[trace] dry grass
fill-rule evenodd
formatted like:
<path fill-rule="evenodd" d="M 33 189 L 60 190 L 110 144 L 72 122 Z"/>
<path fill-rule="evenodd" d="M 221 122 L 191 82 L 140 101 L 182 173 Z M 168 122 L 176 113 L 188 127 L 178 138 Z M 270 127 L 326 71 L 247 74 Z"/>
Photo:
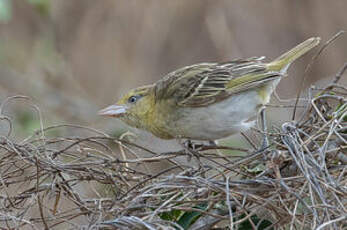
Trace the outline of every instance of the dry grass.
<path fill-rule="evenodd" d="M 198 150 L 192 152 L 191 161 L 198 161 L 198 167 L 181 165 L 175 162 L 176 158 L 187 155 L 186 151 L 156 153 L 136 145 L 123 138 L 114 138 L 100 131 L 89 128 L 70 125 L 59 125 L 51 127 L 43 127 L 30 137 L 20 141 L 11 136 L 13 121 L 2 112 L 9 102 L 22 97 L 12 97 L 3 102 L 0 109 L 1 121 L 8 124 L 9 132 L 1 134 L 0 139 L 0 229 L 151 229 L 183 229 L 185 225 L 192 229 L 210 229 L 214 226 L 227 226 L 227 229 L 234 229 L 247 222 L 249 227 L 243 229 L 264 229 L 265 219 L 267 224 L 266 229 L 276 228 L 297 229 L 346 229 L 347 209 L 347 155 L 347 125 L 347 87 L 337 83 L 346 69 L 347 63 L 336 75 L 330 84 L 321 89 L 311 87 L 303 115 L 294 122 L 283 123 L 280 129 L 268 134 L 273 145 L 258 152 L 251 149 L 236 149 L 247 153 L 247 156 L 238 157 L 226 155 L 222 157 L 213 153 L 215 148 L 233 149 L 226 147 L 199 146 Z M 65 135 L 57 137 L 51 133 L 61 128 L 87 133 L 86 137 Z M 154 175 L 150 173 L 151 164 L 168 160 L 172 166 Z M 125 156 L 135 154 L 139 150 L 147 152 L 153 156 L 142 158 Z M 38 113 L 41 122 L 40 109 L 28 100 Z M 106 190 L 113 192 L 107 195 Z"/>

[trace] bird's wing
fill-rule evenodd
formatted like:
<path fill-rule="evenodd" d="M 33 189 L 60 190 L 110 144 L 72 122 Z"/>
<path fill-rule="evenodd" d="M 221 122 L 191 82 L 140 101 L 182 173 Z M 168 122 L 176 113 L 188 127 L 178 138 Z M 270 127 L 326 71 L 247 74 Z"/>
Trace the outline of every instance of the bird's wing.
<path fill-rule="evenodd" d="M 240 59 L 229 62 L 221 63 L 203 63 L 185 67 L 171 73 L 156 83 L 155 91 L 156 95 L 156 98 L 165 99 L 174 99 L 178 106 L 193 107 L 197 107 L 206 106 L 222 100 L 236 93 L 261 86 L 266 82 L 270 81 L 282 76 L 279 72 L 268 71 L 265 64 L 260 61 L 264 58 L 253 57 L 248 59 Z"/>

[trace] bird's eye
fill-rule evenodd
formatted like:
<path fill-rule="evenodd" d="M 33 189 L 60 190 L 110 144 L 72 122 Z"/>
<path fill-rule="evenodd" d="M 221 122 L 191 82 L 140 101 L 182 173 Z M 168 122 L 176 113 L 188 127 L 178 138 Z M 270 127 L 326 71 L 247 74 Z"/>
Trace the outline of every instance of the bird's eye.
<path fill-rule="evenodd" d="M 129 96 L 128 102 L 131 103 L 135 103 L 137 101 L 137 97 L 135 96 L 131 96 L 130 98 Z"/>

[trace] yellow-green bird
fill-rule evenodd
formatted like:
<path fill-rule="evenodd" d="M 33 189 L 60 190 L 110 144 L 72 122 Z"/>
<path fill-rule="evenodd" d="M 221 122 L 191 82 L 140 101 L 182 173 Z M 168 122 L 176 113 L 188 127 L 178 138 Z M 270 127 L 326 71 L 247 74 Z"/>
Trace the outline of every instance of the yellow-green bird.
<path fill-rule="evenodd" d="M 313 37 L 298 45 L 271 62 L 267 63 L 261 62 L 265 57 L 254 57 L 246 59 L 239 59 L 228 62 L 218 63 L 201 63 L 181 68 L 168 74 L 160 80 L 153 84 L 140 87 L 131 90 L 116 103 L 98 112 L 101 115 L 116 117 L 133 127 L 146 130 L 163 139 L 174 139 L 207 140 L 211 141 L 221 139 L 250 128 L 255 122 L 257 114 L 261 107 L 269 102 L 272 93 L 282 77 L 286 76 L 286 72 L 291 63 L 319 44 L 321 38 Z"/>

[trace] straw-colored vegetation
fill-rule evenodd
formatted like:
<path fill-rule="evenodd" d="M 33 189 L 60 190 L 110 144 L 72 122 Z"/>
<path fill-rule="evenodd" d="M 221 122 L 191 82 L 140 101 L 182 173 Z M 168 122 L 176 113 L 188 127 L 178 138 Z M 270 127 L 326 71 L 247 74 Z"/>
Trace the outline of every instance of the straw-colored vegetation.
<path fill-rule="evenodd" d="M 244 229 L 271 229 L 280 227 L 294 229 L 342 229 L 346 227 L 347 209 L 346 149 L 347 87 L 337 83 L 347 68 L 346 64 L 336 75 L 332 82 L 323 89 L 311 88 L 303 115 L 294 122 L 287 122 L 273 132 L 268 133 L 272 143 L 270 147 L 262 150 L 222 147 L 221 148 L 247 153 L 240 157 L 227 155 L 223 156 L 214 153 L 215 147 L 201 145 L 195 150 L 189 150 L 190 160 L 199 162 L 198 167 L 179 165 L 174 159 L 187 154 L 187 150 L 175 152 L 156 153 L 128 141 L 124 138 L 114 138 L 102 132 L 90 128 L 70 125 L 58 125 L 46 128 L 42 125 L 40 109 L 27 98 L 20 96 L 7 98 L 1 105 L 1 122 L 8 123 L 8 132 L 1 135 L 0 142 L 0 185 L 1 196 L 0 221 L 3 229 L 21 228 L 25 226 L 32 229 L 51 229 L 55 228 L 68 229 L 211 229 L 215 226 Z M 42 127 L 32 135 L 19 142 L 12 134 L 13 122 L 3 112 L 10 103 L 19 99 L 27 100 L 37 114 Z M 169 161 L 171 166 L 154 175 L 145 170 L 155 163 Z M 82 130 L 89 133 L 86 137 L 63 135 L 57 135 L 59 129 Z M 148 152 L 152 157 L 134 158 L 125 158 L 127 153 L 135 154 L 139 150 Z M 88 196 L 88 192 L 93 191 L 98 195 L 94 197 Z M 114 149 L 119 149 L 123 156 L 116 155 Z"/>
<path fill-rule="evenodd" d="M 345 28 L 347 1 L 342 0 L 268 1 L 138 0 L 121 1 L 113 0 L 0 0 L 0 230 L 27 229 L 187 229 L 191 230 L 226 229 L 294 229 L 347 229 L 347 118 L 346 53 L 346 36 L 339 37 L 340 33 L 324 43 L 335 31 Z M 222 140 L 218 147 L 196 143 L 195 149 L 184 149 L 182 145 L 173 151 L 171 144 L 139 132 L 136 140 L 117 119 L 102 119 L 96 115 L 98 110 L 113 102 L 124 92 L 137 86 L 152 83 L 174 69 L 195 63 L 211 61 L 227 61 L 235 58 L 266 55 L 271 59 L 299 42 L 313 36 L 321 36 L 323 44 L 310 63 L 313 52 L 299 60 L 291 67 L 288 78 L 284 78 L 279 85 L 277 93 L 284 98 L 295 98 L 269 105 L 267 134 L 271 145 L 262 150 L 260 141 L 266 133 L 256 128 L 235 139 Z M 299 87 L 302 94 L 296 96 Z"/>

